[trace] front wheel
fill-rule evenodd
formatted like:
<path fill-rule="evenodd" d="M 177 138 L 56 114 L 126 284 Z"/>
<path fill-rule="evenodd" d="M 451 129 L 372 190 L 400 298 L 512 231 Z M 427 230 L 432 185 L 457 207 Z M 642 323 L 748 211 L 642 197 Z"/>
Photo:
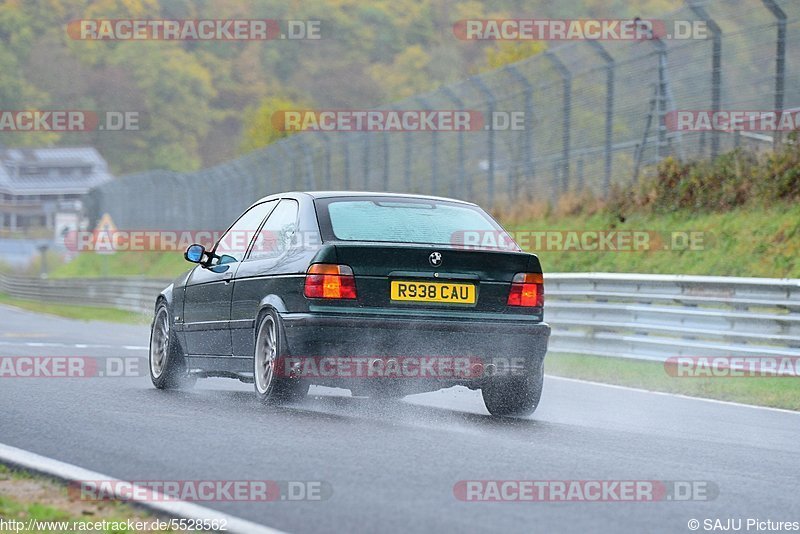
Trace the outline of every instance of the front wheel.
<path fill-rule="evenodd" d="M 310 385 L 304 380 L 293 377 L 285 377 L 278 367 L 281 363 L 286 353 L 286 344 L 280 318 L 276 312 L 270 311 L 261 317 L 256 333 L 254 356 L 254 385 L 256 394 L 260 401 L 267 404 L 278 403 L 296 400 L 305 397 Z"/>
<path fill-rule="evenodd" d="M 151 380 L 154 386 L 159 389 L 187 389 L 193 387 L 197 378 L 188 374 L 183 353 L 171 329 L 169 311 L 166 304 L 162 303 L 157 308 L 151 330 L 149 354 L 149 367 Z"/>
<path fill-rule="evenodd" d="M 512 376 L 508 377 L 502 376 L 493 377 L 482 389 L 482 395 L 486 408 L 492 416 L 524 416 L 532 414 L 536 409 L 540 401 L 543 385 L 543 362 L 538 362 L 530 372 L 524 376 Z"/>

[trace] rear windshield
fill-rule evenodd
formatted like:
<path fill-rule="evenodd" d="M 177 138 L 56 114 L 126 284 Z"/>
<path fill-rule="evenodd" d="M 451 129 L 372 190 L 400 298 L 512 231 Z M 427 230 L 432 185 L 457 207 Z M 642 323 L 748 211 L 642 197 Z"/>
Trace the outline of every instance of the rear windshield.
<path fill-rule="evenodd" d="M 478 207 L 452 202 L 423 199 L 391 198 L 354 198 L 342 197 L 317 201 L 321 225 L 328 223 L 332 238 L 337 240 L 449 245 L 463 243 L 465 235 L 504 232 L 498 224 Z"/>

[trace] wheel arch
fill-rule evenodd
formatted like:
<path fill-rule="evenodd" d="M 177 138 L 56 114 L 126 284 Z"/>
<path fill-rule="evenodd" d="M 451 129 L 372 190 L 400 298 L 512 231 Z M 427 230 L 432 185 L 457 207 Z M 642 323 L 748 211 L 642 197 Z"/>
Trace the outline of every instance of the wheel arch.
<path fill-rule="evenodd" d="M 175 319 L 173 307 L 173 289 L 174 285 L 167 286 L 157 297 L 155 301 L 153 320 L 151 323 L 151 329 L 154 324 L 158 309 L 163 303 L 166 307 L 171 331 L 175 334 L 174 339 L 178 353 L 183 359 L 187 357 L 185 349 L 185 340 L 183 335 L 183 331 L 175 329 Z"/>
<path fill-rule="evenodd" d="M 162 290 L 156 299 L 154 309 L 154 313 L 158 308 L 162 302 L 166 304 L 169 310 L 173 309 L 172 308 L 173 300 L 173 293 L 174 283 L 168 286 Z"/>
<path fill-rule="evenodd" d="M 271 294 L 266 296 L 260 301 L 258 311 L 255 318 L 253 333 L 253 341 L 255 343 L 261 321 L 264 315 L 273 311 L 278 315 L 278 324 L 285 341 L 285 326 L 280 319 L 280 314 L 288 312 L 287 306 L 282 298 L 275 294 Z"/>
<path fill-rule="evenodd" d="M 260 301 L 259 306 L 259 311 L 258 316 L 260 317 L 261 313 L 266 309 L 273 309 L 279 313 L 287 313 L 288 311 L 287 307 L 283 299 L 277 295 L 271 294 L 266 296 Z"/>

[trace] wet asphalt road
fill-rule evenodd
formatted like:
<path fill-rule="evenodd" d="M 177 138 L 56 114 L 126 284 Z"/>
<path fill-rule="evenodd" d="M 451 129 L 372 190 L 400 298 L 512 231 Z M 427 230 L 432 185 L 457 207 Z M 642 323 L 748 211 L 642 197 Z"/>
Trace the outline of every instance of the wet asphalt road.
<path fill-rule="evenodd" d="M 255 400 L 251 385 L 223 379 L 204 380 L 191 392 L 155 391 L 146 375 L 148 326 L 80 322 L 0 307 L 0 356 L 91 356 L 101 358 L 136 358 L 142 376 L 81 378 L 0 378 L 0 442 L 124 480 L 265 480 L 326 481 L 334 493 L 325 501 L 213 502 L 202 505 L 289 532 L 499 532 L 689 532 L 689 519 L 800 521 L 797 485 L 800 480 L 800 414 L 723 404 L 547 377 L 542 404 L 531 418 L 500 420 L 489 417 L 478 393 L 460 388 L 407 397 L 401 401 L 380 401 L 350 397 L 346 390 L 315 388 L 304 402 L 286 407 L 264 407 Z M 717 498 L 708 501 L 616 502 L 463 502 L 454 497 L 454 486 L 461 480 L 626 480 L 709 481 L 720 490 Z"/>

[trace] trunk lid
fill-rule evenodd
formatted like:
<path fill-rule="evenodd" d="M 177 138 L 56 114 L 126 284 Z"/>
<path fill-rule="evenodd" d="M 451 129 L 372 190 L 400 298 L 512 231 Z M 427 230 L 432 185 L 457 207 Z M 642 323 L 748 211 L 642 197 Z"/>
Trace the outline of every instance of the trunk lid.
<path fill-rule="evenodd" d="M 459 308 L 480 311 L 505 311 L 512 278 L 517 273 L 525 272 L 542 273 L 537 256 L 522 252 L 483 250 L 468 250 L 462 247 L 443 245 L 412 245 L 392 243 L 354 242 L 342 243 L 338 242 L 334 244 L 337 263 L 350 266 L 355 276 L 359 305 L 366 307 L 384 307 Z M 428 292 L 435 297 L 445 301 L 423 302 L 417 299 Z M 474 298 L 470 295 L 470 291 L 466 286 L 474 286 Z M 405 283 L 394 287 L 393 282 Z"/>

